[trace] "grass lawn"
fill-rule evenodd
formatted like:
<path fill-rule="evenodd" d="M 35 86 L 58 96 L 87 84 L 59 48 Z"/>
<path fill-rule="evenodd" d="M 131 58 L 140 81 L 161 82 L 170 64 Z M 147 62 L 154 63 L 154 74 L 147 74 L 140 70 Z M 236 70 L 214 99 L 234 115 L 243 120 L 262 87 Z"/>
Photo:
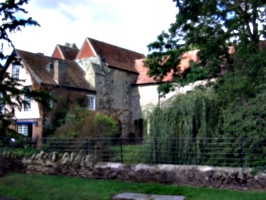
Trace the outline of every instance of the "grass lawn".
<path fill-rule="evenodd" d="M 97 180 L 58 176 L 38 175 L 16 174 L 10 174 L 0 178 L 0 196 L 3 196 L 23 200 L 66 200 L 109 200 L 114 195 L 123 192 L 134 192 L 152 194 L 177 195 L 182 195 L 186 197 L 186 200 L 266 200 L 266 192 L 252 191 L 238 191 L 218 189 L 187 187 L 176 186 L 157 184 L 135 183 L 107 180 Z"/>

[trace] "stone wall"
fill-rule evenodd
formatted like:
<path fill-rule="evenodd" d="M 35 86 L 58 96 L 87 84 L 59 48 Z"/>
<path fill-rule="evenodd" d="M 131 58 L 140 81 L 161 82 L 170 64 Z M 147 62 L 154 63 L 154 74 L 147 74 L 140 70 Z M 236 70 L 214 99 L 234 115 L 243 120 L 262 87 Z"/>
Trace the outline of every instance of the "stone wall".
<path fill-rule="evenodd" d="M 28 158 L 25 157 L 21 158 L 15 157 L 7 153 L 4 153 L 0 156 L 8 163 L 12 163 L 17 162 L 17 166 L 21 165 L 20 169 L 16 168 L 16 169 L 29 174 L 37 174 L 60 175 L 99 179 L 108 179 L 138 182 L 153 182 L 166 184 L 179 185 L 195 186 L 232 189 L 256 189 L 265 190 L 266 186 L 266 172 L 253 173 L 250 168 L 245 169 L 239 168 L 224 168 L 204 166 L 167 165 L 125 164 L 118 163 L 98 162 L 96 157 L 91 155 L 86 155 L 81 152 L 79 153 L 47 153 L 41 152 Z"/>
<path fill-rule="evenodd" d="M 13 172 L 23 172 L 25 167 L 22 163 L 22 157 L 14 155 L 10 153 L 6 152 L 5 152 L 1 154 L 0 155 L 0 177 L 5 175 L 6 173 Z"/>
<path fill-rule="evenodd" d="M 121 134 L 122 137 L 128 137 L 129 135 L 134 129 L 132 126 L 133 122 L 132 115 L 132 89 L 131 85 L 137 77 L 137 73 L 119 69 L 114 67 L 108 66 L 103 62 L 101 56 L 96 56 L 94 57 L 87 58 L 78 61 L 79 63 L 86 73 L 85 77 L 93 89 L 94 88 L 96 91 L 96 109 L 100 111 L 105 111 L 106 113 L 116 117 L 120 122 L 122 127 Z"/>

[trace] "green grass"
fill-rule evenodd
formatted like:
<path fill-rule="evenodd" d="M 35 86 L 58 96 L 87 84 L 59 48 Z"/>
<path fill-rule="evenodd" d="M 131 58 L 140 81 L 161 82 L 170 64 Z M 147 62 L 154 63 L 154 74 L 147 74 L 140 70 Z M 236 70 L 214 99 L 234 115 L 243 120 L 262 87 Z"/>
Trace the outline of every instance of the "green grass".
<path fill-rule="evenodd" d="M 182 195 L 186 197 L 186 200 L 261 200 L 266 200 L 266 192 L 252 191 L 239 191 L 219 189 L 202 188 L 165 185 L 159 184 L 137 183 L 107 180 L 97 180 L 69 177 L 58 176 L 38 175 L 16 174 L 10 174 L 0 178 L 0 196 L 8 197 L 23 200 L 62 200 L 60 199 L 69 200 L 110 200 L 113 195 L 123 192 L 134 192 L 152 194 L 177 195 Z"/>
<path fill-rule="evenodd" d="M 143 148 L 143 145 L 123 145 L 122 148 L 122 150 L 120 146 L 114 146 L 110 147 L 110 151 L 114 154 L 113 155 L 110 161 L 113 162 L 121 162 L 122 157 L 123 159 L 123 163 L 131 164 L 136 163 L 140 163 L 143 161 L 143 157 L 140 154 L 140 153 L 139 149 Z M 122 151 L 122 156 L 121 153 L 121 149 Z"/>

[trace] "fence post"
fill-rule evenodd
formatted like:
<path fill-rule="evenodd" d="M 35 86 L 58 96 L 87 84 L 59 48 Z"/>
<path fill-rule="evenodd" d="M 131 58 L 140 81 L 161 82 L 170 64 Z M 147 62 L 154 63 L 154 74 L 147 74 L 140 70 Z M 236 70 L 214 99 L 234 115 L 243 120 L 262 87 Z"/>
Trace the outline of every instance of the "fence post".
<path fill-rule="evenodd" d="M 155 151 L 155 161 L 157 165 L 158 163 L 158 145 L 157 147 L 158 143 L 157 138 L 154 139 Z"/>
<path fill-rule="evenodd" d="M 123 146 L 122 141 L 119 142 L 120 150 L 121 163 L 123 163 Z"/>
<path fill-rule="evenodd" d="M 241 162 L 240 160 L 241 164 L 242 169 L 244 166 L 244 153 L 243 144 L 244 140 L 242 137 L 240 140 L 240 156 Z"/>
<path fill-rule="evenodd" d="M 85 145 L 85 150 L 87 155 L 88 155 L 89 149 L 89 145 L 88 138 L 84 139 L 86 140 Z"/>
<path fill-rule="evenodd" d="M 32 146 L 35 150 L 37 147 L 37 143 L 39 139 L 37 135 L 36 137 L 31 139 L 32 141 Z"/>

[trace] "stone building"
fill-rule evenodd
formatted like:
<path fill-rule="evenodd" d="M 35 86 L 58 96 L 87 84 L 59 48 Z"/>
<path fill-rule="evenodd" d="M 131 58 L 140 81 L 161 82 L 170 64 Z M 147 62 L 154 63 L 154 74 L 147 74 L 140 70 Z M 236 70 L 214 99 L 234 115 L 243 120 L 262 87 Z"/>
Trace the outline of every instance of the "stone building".
<path fill-rule="evenodd" d="M 81 48 L 74 59 L 76 63 L 78 63 L 85 73 L 85 78 L 93 89 L 96 90 L 95 109 L 104 111 L 116 117 L 121 122 L 121 136 L 126 137 L 133 133 L 135 134 L 136 125 L 134 123 L 134 111 L 139 110 L 139 107 L 134 107 L 134 100 L 138 102 L 138 99 L 132 99 L 133 93 L 132 86 L 137 78 L 138 73 L 135 67 L 135 60 L 145 58 L 144 54 L 142 54 L 119 47 L 90 38 L 86 38 Z M 52 55 L 52 57 L 63 59 L 67 59 L 71 53 L 76 54 L 75 47 L 72 48 L 60 45 L 57 45 Z M 133 107 L 136 110 L 132 110 Z"/>
<path fill-rule="evenodd" d="M 19 67 L 19 79 L 25 79 L 25 87 L 29 87 L 33 89 L 37 87 L 41 87 L 52 93 L 57 98 L 67 98 L 73 99 L 85 97 L 89 109 L 93 110 L 102 111 L 115 117 L 119 120 L 121 127 L 121 137 L 135 136 L 136 137 L 142 137 L 143 128 L 142 126 L 144 110 L 151 106 L 157 105 L 162 102 L 181 92 L 185 92 L 191 89 L 192 87 L 177 89 L 163 98 L 158 97 L 157 88 L 160 83 L 147 75 L 148 68 L 144 67 L 143 60 L 145 59 L 145 55 L 110 44 L 87 37 L 79 50 L 75 44 L 56 45 L 51 57 L 45 56 L 39 53 L 32 53 L 15 49 L 14 53 L 23 61 Z M 49 114 L 35 102 L 31 101 L 31 111 L 16 111 L 16 130 L 24 135 L 41 137 L 43 126 L 49 118 Z M 196 59 L 196 52 L 189 53 L 181 64 L 183 68 L 188 67 L 190 59 Z M 162 82 L 171 81 L 172 75 L 169 73 Z M 13 70 L 13 65 L 9 63 L 8 71 L 12 76 Z"/>

